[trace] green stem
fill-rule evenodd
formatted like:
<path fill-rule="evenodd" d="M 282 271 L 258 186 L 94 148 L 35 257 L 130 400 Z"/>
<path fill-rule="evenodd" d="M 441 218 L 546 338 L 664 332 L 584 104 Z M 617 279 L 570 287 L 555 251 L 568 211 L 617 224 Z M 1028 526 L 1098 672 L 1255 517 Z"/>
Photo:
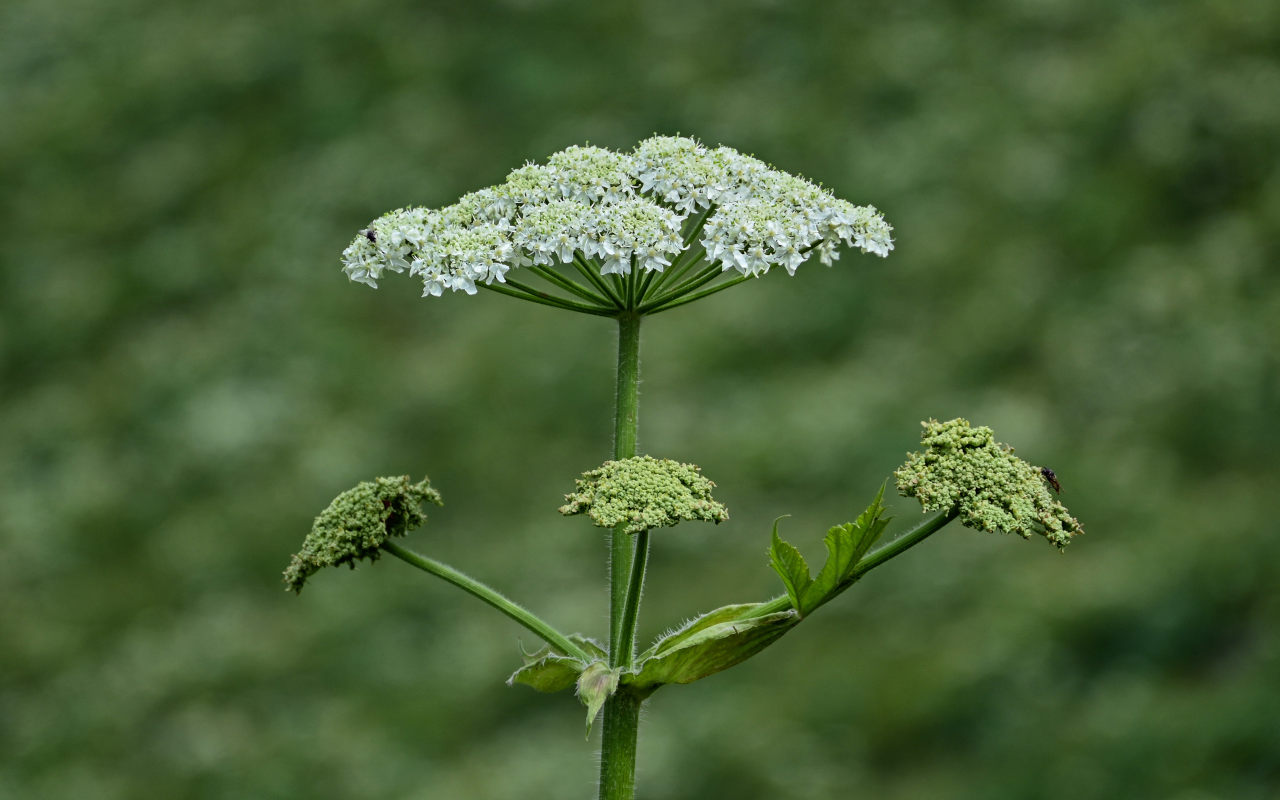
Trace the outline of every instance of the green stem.
<path fill-rule="evenodd" d="M 717 207 L 713 202 L 705 209 L 699 213 L 688 233 L 684 236 L 683 245 L 687 248 L 694 240 L 703 229 L 708 218 Z"/>
<path fill-rule="evenodd" d="M 608 297 L 619 310 L 623 307 L 623 302 L 610 285 L 598 273 L 598 266 L 594 269 L 585 260 L 582 256 L 575 252 L 573 266 L 597 288 L 600 292 Z"/>
<path fill-rule="evenodd" d="M 655 278 L 662 274 L 655 271 L 649 271 L 644 277 L 640 284 L 637 294 L 637 303 L 642 302 L 650 290 L 650 286 L 654 282 Z"/>
<path fill-rule="evenodd" d="M 634 796 L 636 749 L 636 736 L 642 699 L 624 687 L 606 701 L 603 722 L 599 798 L 603 800 L 631 800 Z"/>
<path fill-rule="evenodd" d="M 647 313 L 649 309 L 658 308 L 686 294 L 703 286 L 722 275 L 725 271 L 719 263 L 710 263 L 693 277 L 686 280 L 675 288 L 670 290 L 642 307 L 642 313 Z"/>
<path fill-rule="evenodd" d="M 621 299 L 620 307 L 626 310 L 627 306 L 626 300 L 627 290 L 626 277 L 618 273 L 610 273 L 610 280 L 611 284 L 614 288 L 615 294 Z"/>
<path fill-rule="evenodd" d="M 668 287 L 679 284 L 685 277 L 688 272 L 703 262 L 706 256 L 700 245 L 695 252 L 693 247 L 681 254 L 682 258 L 665 271 L 662 278 L 650 293 L 651 297 L 659 299 L 671 294 Z M 687 259 L 682 257 L 692 253 Z M 646 305 L 653 305 L 652 301 Z"/>
<path fill-rule="evenodd" d="M 633 640 L 635 623 L 640 596 L 640 587 L 628 591 L 634 581 L 643 581 L 643 567 L 647 559 L 648 540 L 637 535 L 634 541 L 620 526 L 610 533 L 610 667 L 630 664 L 633 644 L 624 643 L 624 634 Z M 622 689 L 606 700 L 603 711 L 602 751 L 599 790 L 599 800 L 631 800 L 634 796 L 634 779 L 640 699 L 626 689 Z M 617 315 L 619 328 L 615 408 L 614 459 L 635 457 L 637 445 L 640 324 L 641 315 L 625 310 Z M 639 561 L 639 578 L 633 574 L 633 567 Z"/>
<path fill-rule="evenodd" d="M 626 309 L 635 309 L 637 305 L 636 299 L 636 292 L 639 281 L 639 276 L 637 268 L 634 252 L 629 258 L 630 266 L 630 270 L 626 276 Z"/>
<path fill-rule="evenodd" d="M 477 287 L 493 291 L 520 299 L 562 309 L 600 316 L 613 316 L 616 312 L 612 310 L 590 306 L 554 296 L 531 288 L 507 279 L 507 285 L 499 283 L 479 283 Z"/>
<path fill-rule="evenodd" d="M 615 403 L 614 460 L 621 460 L 635 456 L 637 446 L 640 316 L 631 312 L 623 312 L 618 316 L 619 334 Z M 611 598 L 610 619 L 611 667 L 620 664 L 619 635 L 624 626 L 624 612 L 627 588 L 629 584 L 634 553 L 631 538 L 621 525 L 610 534 Z"/>
<path fill-rule="evenodd" d="M 618 355 L 616 379 L 614 443 L 614 458 L 619 460 L 636 456 L 638 421 L 638 394 L 639 372 L 640 315 L 633 312 L 623 312 L 617 315 L 619 328 Z"/>
<path fill-rule="evenodd" d="M 422 555 L 391 541 L 385 541 L 382 548 L 413 566 L 446 580 L 496 609 L 517 622 L 565 654 L 580 659 L 586 664 L 595 659 L 541 618 L 484 584 L 447 565 Z"/>
<path fill-rule="evenodd" d="M 610 305 L 607 300 L 573 281 L 558 274 L 552 268 L 544 266 L 532 266 L 531 271 L 553 284 L 586 300 L 590 303 L 604 309 L 609 309 Z"/>
<path fill-rule="evenodd" d="M 703 298 L 716 293 L 750 279 L 753 276 L 740 275 L 704 290 L 680 297 L 667 303 L 653 308 L 645 313 L 654 314 L 674 308 Z"/>
<path fill-rule="evenodd" d="M 506 282 L 508 286 L 532 296 L 560 304 L 564 308 L 597 315 L 612 316 L 614 312 L 606 307 L 601 307 L 579 303 L 573 300 L 544 292 L 507 277 Z"/>
<path fill-rule="evenodd" d="M 634 535 L 634 543 L 632 567 L 623 609 L 621 628 L 618 633 L 618 641 L 611 644 L 611 652 L 619 654 L 613 665 L 628 668 L 632 666 L 634 660 L 635 638 L 635 626 L 644 582 L 649 550 L 649 530 L 644 530 Z"/>
<path fill-rule="evenodd" d="M 853 573 L 853 579 L 860 578 L 868 572 L 920 543 L 958 517 L 958 511 L 953 510 L 945 512 L 938 512 L 931 516 L 919 521 L 916 525 L 898 537 L 865 555 L 860 560 Z"/>
<path fill-rule="evenodd" d="M 939 512 L 922 520 L 909 530 L 888 543 L 863 556 L 856 566 L 848 583 L 852 583 L 870 571 L 923 541 L 956 518 L 958 512 L 954 511 Z M 792 609 L 792 604 L 785 594 L 764 604 L 748 615 L 753 618 Z"/>

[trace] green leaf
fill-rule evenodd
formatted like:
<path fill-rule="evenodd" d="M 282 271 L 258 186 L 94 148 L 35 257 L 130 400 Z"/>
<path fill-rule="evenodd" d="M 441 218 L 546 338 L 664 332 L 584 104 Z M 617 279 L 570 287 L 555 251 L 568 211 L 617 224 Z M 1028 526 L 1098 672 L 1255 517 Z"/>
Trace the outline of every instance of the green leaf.
<path fill-rule="evenodd" d="M 636 663 L 640 663 L 647 659 L 671 650 L 698 634 L 703 630 L 714 625 L 747 617 L 762 604 L 750 603 L 725 606 L 688 621 L 683 625 L 660 636 L 651 647 L 637 658 Z"/>
<path fill-rule="evenodd" d="M 689 683 L 735 665 L 757 653 L 775 641 L 799 621 L 798 614 L 791 610 L 755 617 L 747 616 L 762 604 L 747 604 L 723 607 L 694 620 L 684 627 L 664 637 L 639 658 L 635 672 L 622 675 L 622 683 L 643 691 L 651 691 L 665 683 Z"/>
<path fill-rule="evenodd" d="M 525 665 L 512 674 L 507 680 L 507 685 L 521 684 L 529 686 L 539 691 L 551 693 L 565 690 L 574 686 L 587 665 L 580 660 L 554 652 L 547 646 L 532 654 L 525 654 Z"/>
<path fill-rule="evenodd" d="M 587 707 L 586 733 L 588 737 L 593 723 L 605 701 L 617 691 L 621 668 L 611 669 L 605 661 L 596 661 L 584 669 L 577 680 L 577 696 Z"/>
<path fill-rule="evenodd" d="M 852 582 L 857 563 L 881 535 L 890 520 L 883 518 L 885 508 L 882 502 L 884 489 L 884 484 L 870 506 L 853 523 L 846 523 L 830 528 L 823 540 L 829 554 L 827 561 L 805 594 L 802 613 L 808 613 L 840 592 Z"/>
<path fill-rule="evenodd" d="M 531 653 L 521 649 L 525 665 L 510 676 L 507 681 L 508 685 L 523 684 L 544 692 L 557 692 L 573 687 L 588 664 L 580 659 L 573 658 L 548 644 Z M 566 637 L 596 660 L 607 661 L 607 652 L 599 642 L 581 633 L 574 633 Z"/>
<path fill-rule="evenodd" d="M 780 538 L 777 528 L 781 517 L 774 521 L 770 551 L 771 564 L 782 580 L 788 596 L 794 608 L 801 609 L 803 596 L 812 582 L 808 565 L 800 552 L 791 544 Z"/>
<path fill-rule="evenodd" d="M 885 488 L 883 484 L 872 503 L 855 521 L 830 528 L 823 539 L 829 556 L 816 577 L 810 578 L 807 564 L 796 548 L 779 537 L 775 522 L 770 552 L 772 565 L 782 579 L 791 603 L 801 616 L 805 616 L 846 589 L 855 581 L 858 563 L 880 537 L 890 520 L 883 516 L 886 509 L 882 501 Z"/>
<path fill-rule="evenodd" d="M 572 642 L 580 647 L 589 654 L 601 660 L 607 660 L 608 656 L 605 647 L 600 643 L 594 639 L 580 633 L 573 633 L 566 637 Z"/>

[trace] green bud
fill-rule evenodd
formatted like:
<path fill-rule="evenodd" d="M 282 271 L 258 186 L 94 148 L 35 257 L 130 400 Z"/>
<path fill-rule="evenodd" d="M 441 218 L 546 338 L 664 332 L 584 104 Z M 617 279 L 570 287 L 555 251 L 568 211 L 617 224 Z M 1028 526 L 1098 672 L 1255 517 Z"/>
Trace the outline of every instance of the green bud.
<path fill-rule="evenodd" d="M 587 735 L 589 736 L 592 724 L 606 700 L 617 691 L 622 668 L 611 668 L 603 661 L 596 661 L 585 668 L 578 677 L 576 692 L 578 697 L 587 708 Z"/>
<path fill-rule="evenodd" d="M 607 528 L 622 526 L 629 533 L 674 525 L 683 520 L 720 522 L 729 518 L 727 508 L 712 499 L 711 491 L 715 484 L 703 476 L 696 465 L 679 463 L 672 460 L 640 456 L 617 461 L 608 461 L 599 467 L 584 473 L 576 482 L 577 491 L 566 496 L 567 503 L 558 510 L 563 515 L 587 514 L 597 526 Z"/>
<path fill-rule="evenodd" d="M 958 418 L 945 422 L 931 420 L 922 423 L 924 452 L 910 454 L 906 463 L 895 472 L 898 491 L 905 496 L 916 497 L 926 511 L 955 510 L 964 526 L 988 532 L 1016 533 L 1026 538 L 1037 532 L 1061 549 L 1076 535 L 1084 532 L 1082 526 L 1050 493 L 1041 469 L 1015 456 L 1012 448 L 994 441 L 992 429 L 985 427 L 971 427 L 967 420 Z"/>
<path fill-rule="evenodd" d="M 438 492 L 431 488 L 428 479 L 412 485 L 408 476 L 380 477 L 371 482 L 362 482 L 355 487 L 338 495 L 316 519 L 299 553 L 295 554 L 284 574 L 284 581 L 289 589 L 300 592 L 308 577 L 323 567 L 347 564 L 354 568 L 357 560 L 366 558 L 372 561 L 379 557 L 381 545 L 391 537 L 401 536 L 423 524 L 427 520 L 419 505 L 425 501 L 442 506 L 442 499 Z"/>

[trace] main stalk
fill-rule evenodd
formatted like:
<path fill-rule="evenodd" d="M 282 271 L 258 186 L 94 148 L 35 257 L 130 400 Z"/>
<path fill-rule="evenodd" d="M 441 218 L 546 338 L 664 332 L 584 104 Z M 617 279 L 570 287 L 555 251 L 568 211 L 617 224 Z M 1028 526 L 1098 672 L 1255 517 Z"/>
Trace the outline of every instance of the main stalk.
<path fill-rule="evenodd" d="M 602 747 L 599 800 L 633 800 L 636 748 L 641 700 L 624 687 L 606 701 L 603 711 Z M 629 309 L 618 314 L 618 347 L 615 407 L 614 458 L 619 460 L 636 456 L 637 441 L 640 324 L 641 316 Z M 634 607 L 628 610 L 626 601 L 635 557 L 636 538 L 619 528 L 610 532 L 610 667 L 625 667 L 631 664 L 634 647 Z"/>

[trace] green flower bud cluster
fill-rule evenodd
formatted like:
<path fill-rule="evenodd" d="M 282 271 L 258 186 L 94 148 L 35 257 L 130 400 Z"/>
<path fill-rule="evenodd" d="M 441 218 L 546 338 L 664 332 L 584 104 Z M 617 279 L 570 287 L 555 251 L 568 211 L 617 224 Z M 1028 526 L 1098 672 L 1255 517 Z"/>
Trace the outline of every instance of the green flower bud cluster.
<path fill-rule="evenodd" d="M 598 527 L 613 528 L 623 525 L 626 532 L 631 533 L 674 525 L 683 520 L 719 522 L 728 519 L 728 510 L 710 496 L 715 484 L 701 474 L 697 465 L 679 463 L 673 460 L 640 456 L 616 461 L 609 461 L 576 479 L 576 492 L 566 495 L 567 504 L 558 509 L 565 516 L 586 513 Z"/>
<path fill-rule="evenodd" d="M 1026 538 L 1037 532 L 1061 550 L 1075 534 L 1084 533 L 1080 523 L 1050 494 L 1041 469 L 1015 456 L 1012 448 L 994 441 L 992 429 L 985 427 L 971 427 L 967 420 L 958 418 L 945 422 L 931 420 L 922 423 L 924 452 L 910 454 L 906 463 L 894 473 L 900 494 L 918 498 L 926 511 L 956 511 L 965 526 L 988 532 L 1016 533 Z"/>
<path fill-rule="evenodd" d="M 390 537 L 401 536 L 423 524 L 427 519 L 420 506 L 424 502 L 442 505 L 441 495 L 431 487 L 427 478 L 414 485 L 407 476 L 380 477 L 371 482 L 362 482 L 355 487 L 338 495 L 316 519 L 299 553 L 295 554 L 284 574 L 284 581 L 289 589 L 300 592 L 308 577 L 324 567 L 348 564 L 354 569 L 356 560 L 364 558 L 374 561 L 380 556 L 380 548 Z"/>

